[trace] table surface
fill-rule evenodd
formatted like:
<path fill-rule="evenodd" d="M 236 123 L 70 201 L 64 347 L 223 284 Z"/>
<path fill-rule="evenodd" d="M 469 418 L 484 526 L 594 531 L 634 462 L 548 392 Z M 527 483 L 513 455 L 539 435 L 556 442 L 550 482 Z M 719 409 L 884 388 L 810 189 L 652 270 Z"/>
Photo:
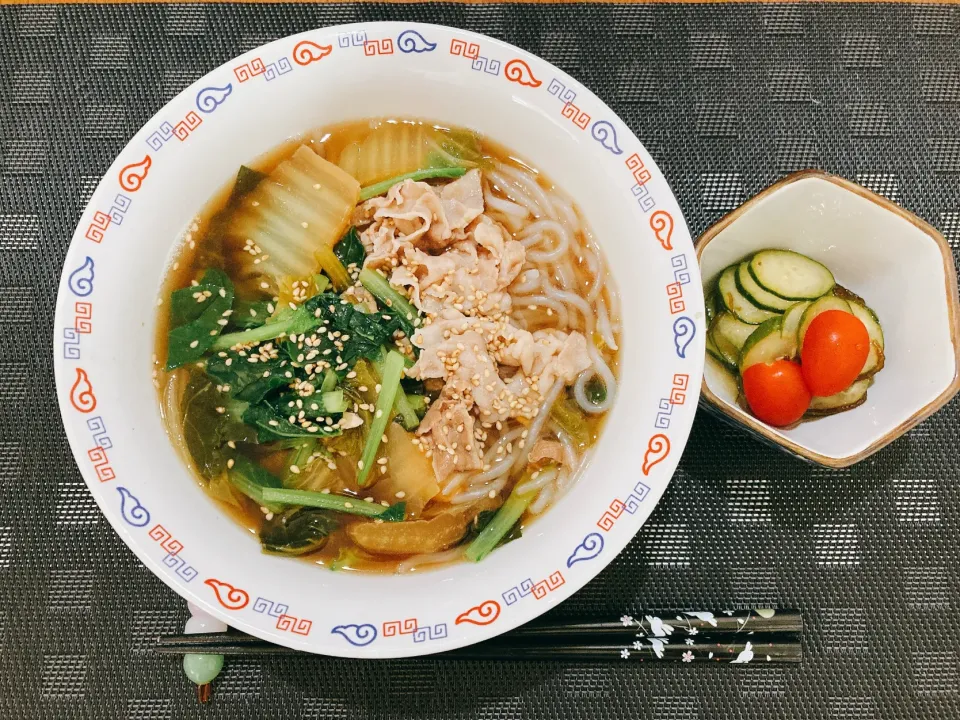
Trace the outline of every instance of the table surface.
<path fill-rule="evenodd" d="M 229 660 L 218 682 L 214 703 L 200 710 L 177 661 L 150 653 L 152 638 L 184 628 L 186 605 L 139 564 L 102 518 L 74 465 L 60 425 L 52 382 L 52 316 L 62 259 L 81 211 L 103 171 L 137 128 L 179 90 L 227 59 L 267 41 L 313 27 L 360 20 L 405 19 L 458 25 L 512 42 L 568 70 L 610 104 L 646 144 L 668 177 L 695 234 L 787 171 L 814 166 L 852 178 L 906 206 L 939 227 L 960 254 L 960 7 L 899 5 L 581 6 L 577 5 L 289 5 L 38 6 L 0 8 L 0 529 L 0 718 L 490 718 L 622 718 L 664 720 L 775 718 L 954 718 L 960 716 L 960 615 L 957 611 L 960 549 L 959 402 L 853 469 L 829 471 L 802 464 L 701 413 L 673 483 L 648 524 L 618 559 L 581 592 L 553 612 L 554 618 L 638 616 L 646 608 L 799 607 L 808 621 L 801 667 L 604 666 L 411 660 L 374 663 L 305 657 Z"/>

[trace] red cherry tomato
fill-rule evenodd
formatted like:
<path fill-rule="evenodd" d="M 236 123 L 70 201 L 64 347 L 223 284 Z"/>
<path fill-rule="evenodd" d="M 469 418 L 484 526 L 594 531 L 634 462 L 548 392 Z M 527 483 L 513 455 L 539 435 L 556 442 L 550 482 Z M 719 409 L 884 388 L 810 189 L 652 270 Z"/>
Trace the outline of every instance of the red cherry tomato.
<path fill-rule="evenodd" d="M 811 394 L 804 381 L 800 365 L 790 360 L 782 359 L 769 364 L 759 363 L 748 368 L 743 372 L 742 380 L 745 397 L 750 408 L 757 418 L 771 425 L 778 426 L 787 426 L 799 420 L 807 409 L 811 399 Z"/>
<path fill-rule="evenodd" d="M 829 396 L 841 392 L 854 382 L 863 368 L 870 350 L 870 341 L 868 333 L 862 321 L 852 314 L 839 310 L 829 310 L 817 316 L 810 324 L 804 337 L 801 353 L 802 372 L 807 385 L 814 396 Z"/>

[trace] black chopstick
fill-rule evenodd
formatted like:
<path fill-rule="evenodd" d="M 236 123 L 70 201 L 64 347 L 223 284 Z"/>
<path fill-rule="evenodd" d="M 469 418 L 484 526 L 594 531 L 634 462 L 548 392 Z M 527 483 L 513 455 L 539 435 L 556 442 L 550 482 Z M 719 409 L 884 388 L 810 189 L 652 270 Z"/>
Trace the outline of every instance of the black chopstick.
<path fill-rule="evenodd" d="M 636 661 L 722 662 L 738 664 L 753 662 L 799 663 L 802 656 L 800 637 L 803 625 L 799 612 L 786 610 L 776 612 L 747 610 L 721 613 L 697 612 L 658 613 L 640 617 L 624 616 L 619 621 L 594 623 L 537 623 L 528 625 L 486 642 L 432 656 L 437 658 L 464 659 L 599 661 Z M 158 638 L 155 650 L 161 654 L 282 655 L 303 653 L 236 631 L 221 633 L 170 636 Z"/>
<path fill-rule="evenodd" d="M 431 656 L 438 659 L 539 660 L 603 662 L 609 661 L 696 662 L 722 662 L 740 664 L 755 662 L 798 663 L 802 660 L 801 642 L 796 635 L 775 635 L 771 634 L 739 639 L 715 637 L 707 641 L 667 641 L 657 638 L 638 639 L 629 643 L 619 642 L 581 644 L 571 643 L 510 643 L 491 641 Z M 304 655 L 298 651 L 248 636 L 229 633 L 160 638 L 155 650 L 162 654 L 273 655 Z"/>
<path fill-rule="evenodd" d="M 625 615 L 617 621 L 578 623 L 534 622 L 511 631 L 510 636 L 563 636 L 576 637 L 585 636 L 632 635 L 639 633 L 647 636 L 664 637 L 703 633 L 714 635 L 764 633 L 801 633 L 803 629 L 802 617 L 797 610 L 742 610 L 720 612 L 688 611 L 662 612 L 637 616 Z"/>

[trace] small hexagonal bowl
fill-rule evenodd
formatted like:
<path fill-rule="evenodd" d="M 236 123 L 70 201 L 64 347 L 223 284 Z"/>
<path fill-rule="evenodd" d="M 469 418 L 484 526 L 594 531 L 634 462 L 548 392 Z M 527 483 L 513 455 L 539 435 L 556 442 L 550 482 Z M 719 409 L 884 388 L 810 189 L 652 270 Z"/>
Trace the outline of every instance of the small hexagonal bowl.
<path fill-rule="evenodd" d="M 952 251 L 943 236 L 932 226 L 883 197 L 843 178 L 812 170 L 792 174 L 758 194 L 708 229 L 697 242 L 697 255 L 705 282 L 712 282 L 723 268 L 763 248 L 791 249 L 817 259 L 833 271 L 839 283 L 862 296 L 877 313 L 884 331 L 886 363 L 877 375 L 864 404 L 850 411 L 802 422 L 790 428 L 776 428 L 759 421 L 737 404 L 738 390 L 735 378 L 711 357 L 707 357 L 701 401 L 709 409 L 743 427 L 761 439 L 812 462 L 833 468 L 852 466 L 888 444 L 948 403 L 960 389 L 960 304 Z"/>

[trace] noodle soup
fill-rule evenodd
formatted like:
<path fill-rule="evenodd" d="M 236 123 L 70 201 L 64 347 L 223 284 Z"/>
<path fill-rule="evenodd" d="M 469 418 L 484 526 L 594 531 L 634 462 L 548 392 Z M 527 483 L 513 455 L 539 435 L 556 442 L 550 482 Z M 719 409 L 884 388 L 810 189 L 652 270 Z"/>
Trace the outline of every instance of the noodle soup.
<path fill-rule="evenodd" d="M 566 492 L 580 474 L 617 393 L 618 301 L 600 252 L 574 203 L 527 163 L 474 132 L 409 120 L 375 120 L 314 130 L 240 169 L 236 180 L 208 205 L 183 240 L 160 297 L 157 349 L 160 404 L 169 436 L 205 491 L 257 536 L 266 552 L 299 556 L 334 569 L 404 572 L 459 560 L 477 561 L 513 539 Z"/>

